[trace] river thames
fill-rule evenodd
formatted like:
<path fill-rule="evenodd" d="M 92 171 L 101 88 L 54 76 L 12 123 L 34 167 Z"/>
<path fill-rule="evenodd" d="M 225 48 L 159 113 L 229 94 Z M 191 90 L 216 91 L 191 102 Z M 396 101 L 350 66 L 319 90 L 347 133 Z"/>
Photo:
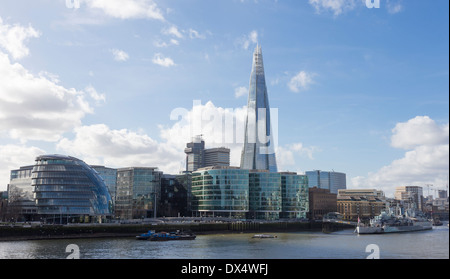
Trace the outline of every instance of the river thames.
<path fill-rule="evenodd" d="M 77 239 L 55 240 L 20 241 L 6 241 L 0 242 L 0 259 L 63 259 L 74 255 L 82 259 L 364 259 L 368 257 L 374 257 L 382 259 L 449 259 L 449 229 L 446 221 L 443 226 L 433 228 L 433 230 L 407 233 L 376 235 L 357 235 L 351 230 L 345 230 L 327 234 L 320 232 L 304 232 L 272 233 L 278 237 L 271 239 L 252 239 L 253 234 L 247 233 L 200 235 L 194 240 L 160 242 L 146 241 L 138 241 L 133 238 Z"/>

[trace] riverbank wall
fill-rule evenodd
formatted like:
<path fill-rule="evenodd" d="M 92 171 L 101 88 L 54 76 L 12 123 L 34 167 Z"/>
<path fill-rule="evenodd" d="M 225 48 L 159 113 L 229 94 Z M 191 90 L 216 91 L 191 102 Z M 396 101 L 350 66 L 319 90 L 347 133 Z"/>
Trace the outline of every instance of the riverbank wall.
<path fill-rule="evenodd" d="M 256 233 L 265 232 L 290 232 L 313 231 L 318 231 L 322 230 L 322 222 L 210 222 L 206 223 L 196 222 L 189 223 L 171 223 L 149 224 L 100 224 L 66 225 L 47 225 L 26 227 L 20 226 L 4 226 L 0 227 L 0 241 L 29 240 L 52 239 L 89 238 L 122 237 L 133 237 L 151 230 L 169 232 L 178 230 L 183 231 L 191 231 L 199 235 L 203 234 L 252 232 Z"/>

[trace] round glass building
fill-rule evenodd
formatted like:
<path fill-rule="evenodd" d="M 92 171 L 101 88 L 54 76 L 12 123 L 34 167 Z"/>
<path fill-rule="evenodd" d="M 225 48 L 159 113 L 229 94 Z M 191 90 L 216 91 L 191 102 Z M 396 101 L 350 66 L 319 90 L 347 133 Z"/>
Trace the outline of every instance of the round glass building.
<path fill-rule="evenodd" d="M 74 157 L 59 155 L 44 155 L 36 158 L 36 162 L 32 171 L 32 184 L 35 194 L 35 198 L 38 214 L 41 215 L 44 221 L 51 223 L 86 222 L 101 222 L 110 217 L 112 212 L 111 208 L 112 204 L 112 200 L 105 183 L 98 173 L 84 162 Z"/>

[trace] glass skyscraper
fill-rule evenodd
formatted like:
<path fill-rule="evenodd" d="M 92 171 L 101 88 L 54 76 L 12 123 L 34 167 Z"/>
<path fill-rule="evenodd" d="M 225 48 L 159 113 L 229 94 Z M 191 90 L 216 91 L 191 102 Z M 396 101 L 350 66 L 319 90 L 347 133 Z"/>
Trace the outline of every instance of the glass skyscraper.
<path fill-rule="evenodd" d="M 245 134 L 244 145 L 241 156 L 241 168 L 251 170 L 267 170 L 271 172 L 277 172 L 277 168 L 271 124 L 270 119 L 270 109 L 264 71 L 263 61 L 261 47 L 257 46 L 253 55 L 253 64 L 250 78 L 247 116 L 245 126 Z"/>

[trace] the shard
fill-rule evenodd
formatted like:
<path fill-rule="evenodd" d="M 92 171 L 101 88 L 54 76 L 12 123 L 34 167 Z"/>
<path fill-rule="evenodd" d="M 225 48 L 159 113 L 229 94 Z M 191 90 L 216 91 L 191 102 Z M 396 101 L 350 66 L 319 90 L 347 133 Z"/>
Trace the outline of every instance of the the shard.
<path fill-rule="evenodd" d="M 247 116 L 245 126 L 245 133 L 244 144 L 241 156 L 241 168 L 252 170 L 267 170 L 271 172 L 277 172 L 277 168 L 270 117 L 270 109 L 264 71 L 263 61 L 261 47 L 257 46 L 253 55 L 253 64 L 250 78 Z"/>

